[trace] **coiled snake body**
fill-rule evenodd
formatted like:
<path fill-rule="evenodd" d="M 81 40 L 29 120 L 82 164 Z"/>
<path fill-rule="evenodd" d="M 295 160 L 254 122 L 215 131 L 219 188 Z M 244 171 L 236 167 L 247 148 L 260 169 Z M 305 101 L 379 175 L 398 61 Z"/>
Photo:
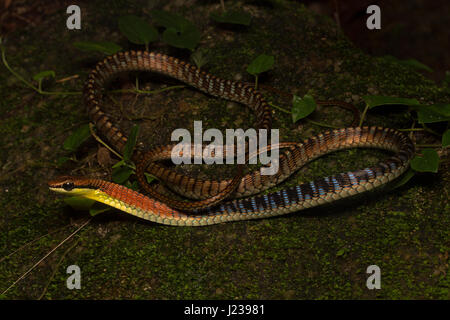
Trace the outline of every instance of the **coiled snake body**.
<path fill-rule="evenodd" d="M 408 137 L 396 130 L 378 127 L 355 127 L 329 131 L 310 138 L 301 143 L 285 143 L 286 151 L 279 156 L 279 171 L 271 176 L 262 176 L 259 169 L 244 176 L 238 184 L 234 196 L 247 198 L 227 201 L 190 214 L 173 208 L 167 204 L 117 184 L 97 179 L 64 176 L 49 182 L 50 189 L 61 193 L 76 194 L 99 201 L 144 219 L 164 224 L 182 226 L 195 226 L 208 225 L 231 221 L 261 218 L 285 214 L 316 206 L 370 190 L 396 178 L 406 171 L 414 152 L 414 145 Z M 148 52 L 132 51 L 113 55 L 100 62 L 90 74 L 86 83 L 84 98 L 90 117 L 99 131 L 117 151 L 122 152 L 128 139 L 113 123 L 103 110 L 101 105 L 103 90 L 107 82 L 119 72 L 137 70 L 158 72 L 173 77 L 209 94 L 244 104 L 251 108 L 256 115 L 258 129 L 271 129 L 271 110 L 260 93 L 249 86 L 239 82 L 217 78 L 173 57 Z M 330 176 L 268 194 L 248 197 L 277 184 L 285 179 L 300 167 L 322 155 L 339 150 L 354 147 L 378 148 L 395 152 L 395 155 L 369 168 Z M 188 177 L 152 164 L 154 170 L 167 178 L 167 182 L 174 190 L 195 199 L 210 198 L 225 190 L 233 180 L 201 180 Z M 170 152 L 172 146 L 165 146 L 154 149 L 161 153 Z M 139 152 L 134 160 L 143 161 Z"/>

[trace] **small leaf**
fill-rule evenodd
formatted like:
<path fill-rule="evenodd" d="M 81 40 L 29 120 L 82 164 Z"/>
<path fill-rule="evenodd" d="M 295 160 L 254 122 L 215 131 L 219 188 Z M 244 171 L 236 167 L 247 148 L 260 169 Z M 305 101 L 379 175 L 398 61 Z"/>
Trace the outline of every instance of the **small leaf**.
<path fill-rule="evenodd" d="M 196 27 L 188 27 L 182 32 L 179 31 L 172 27 L 165 30 L 162 37 L 163 41 L 170 45 L 174 47 L 181 48 L 186 48 L 193 51 L 196 47 L 199 42 L 201 37 L 200 33 Z"/>
<path fill-rule="evenodd" d="M 439 161 L 439 157 L 435 149 L 425 149 L 421 151 L 421 155 L 415 156 L 411 161 L 411 168 L 419 172 L 431 172 L 435 173 L 438 171 Z"/>
<path fill-rule="evenodd" d="M 410 168 L 409 168 L 407 172 L 404 174 L 390 186 L 390 190 L 396 189 L 405 184 L 414 176 L 416 172 Z"/>
<path fill-rule="evenodd" d="M 47 77 L 55 77 L 55 72 L 51 70 L 46 70 L 48 71 L 43 71 L 38 73 L 33 76 L 33 79 L 37 81 L 41 81 L 43 79 Z"/>
<path fill-rule="evenodd" d="M 403 64 L 411 66 L 417 69 L 420 69 L 425 70 L 429 72 L 433 72 L 433 69 L 432 69 L 426 65 L 414 59 L 405 59 L 407 60 L 403 60 Z"/>
<path fill-rule="evenodd" d="M 139 130 L 139 126 L 138 125 L 134 125 L 130 133 L 126 144 L 124 148 L 123 155 L 123 160 L 126 162 L 130 160 L 135 146 L 136 144 Z"/>
<path fill-rule="evenodd" d="M 64 199 L 64 202 L 74 209 L 76 210 L 83 211 L 89 210 L 93 205 L 96 201 L 94 200 L 79 196 L 75 196 L 73 197 L 69 197 Z"/>
<path fill-rule="evenodd" d="M 313 97 L 309 95 L 306 95 L 302 98 L 299 97 L 295 95 L 293 97 L 293 104 L 291 112 L 292 114 L 293 123 L 297 122 L 297 121 L 306 117 L 313 112 L 316 108 L 316 103 Z"/>
<path fill-rule="evenodd" d="M 337 257 L 342 256 L 347 252 L 345 251 L 347 251 L 345 247 L 340 249 L 339 249 L 336 254 Z"/>
<path fill-rule="evenodd" d="M 198 50 L 191 54 L 191 57 L 190 57 L 195 64 L 199 69 L 204 65 L 206 64 L 208 60 L 207 59 L 201 51 Z"/>
<path fill-rule="evenodd" d="M 249 66 L 247 68 L 247 72 L 253 75 L 257 75 L 261 73 L 269 70 L 273 67 L 274 63 L 274 56 L 264 55 L 266 54 L 261 54 L 251 62 Z"/>
<path fill-rule="evenodd" d="M 168 44 L 175 47 L 180 48 L 185 48 L 189 49 L 193 51 L 198 44 L 201 37 L 201 33 L 193 23 L 183 17 L 179 15 L 164 11 L 160 10 L 152 10 L 151 15 L 157 25 L 165 27 L 166 29 L 163 33 L 162 40 Z"/>
<path fill-rule="evenodd" d="M 402 60 L 390 55 L 387 55 L 383 57 L 386 59 L 403 65 L 410 66 L 417 69 L 425 70 L 429 72 L 433 72 L 433 70 L 431 68 L 415 59 L 408 59 Z"/>
<path fill-rule="evenodd" d="M 146 172 L 144 174 L 146 178 L 147 183 L 151 184 L 150 183 L 153 181 L 158 179 L 154 176 Z"/>
<path fill-rule="evenodd" d="M 129 178 L 133 172 L 133 171 L 131 168 L 124 166 L 116 168 L 115 168 L 112 173 L 112 178 L 113 182 L 120 184 L 122 184 L 126 182 Z"/>
<path fill-rule="evenodd" d="M 90 215 L 93 216 L 97 215 L 97 214 L 111 210 L 111 207 L 108 206 L 102 203 L 95 202 L 89 210 Z"/>
<path fill-rule="evenodd" d="M 65 150 L 73 152 L 77 150 L 80 145 L 86 140 L 89 138 L 90 134 L 89 125 L 83 125 L 73 132 L 64 142 L 63 147 Z"/>
<path fill-rule="evenodd" d="M 403 98 L 395 97 L 384 96 L 370 95 L 366 95 L 368 96 L 363 96 L 363 100 L 365 101 L 369 108 L 370 109 L 378 106 L 387 105 L 405 105 L 409 106 L 414 105 L 418 105 L 420 104 L 418 100 L 414 99 Z"/>
<path fill-rule="evenodd" d="M 126 165 L 125 161 L 123 159 L 119 161 L 112 166 L 113 170 L 114 169 L 118 167 Z"/>
<path fill-rule="evenodd" d="M 420 123 L 430 123 L 446 121 L 450 121 L 450 104 L 437 104 L 433 105 L 425 106 L 426 105 L 413 106 L 413 109 L 417 111 L 418 121 Z"/>
<path fill-rule="evenodd" d="M 241 25 L 249 26 L 252 16 L 246 12 L 242 11 L 227 11 L 221 14 L 217 13 L 213 13 L 211 14 L 211 18 L 217 22 L 222 23 L 238 24 Z"/>
<path fill-rule="evenodd" d="M 158 39 L 158 34 L 157 30 L 144 20 L 136 16 L 132 15 L 128 15 L 126 16 L 120 17 L 118 23 L 120 31 L 125 35 L 130 42 L 137 44 L 145 44 L 145 45 Z"/>
<path fill-rule="evenodd" d="M 442 146 L 445 147 L 449 146 L 450 144 L 450 129 L 447 129 L 444 133 L 442 137 Z"/>
<path fill-rule="evenodd" d="M 133 190 L 138 191 L 139 187 L 139 185 L 138 181 L 134 181 L 133 183 L 130 183 L 129 179 L 127 182 L 126 180 L 125 186 Z"/>
<path fill-rule="evenodd" d="M 75 42 L 73 45 L 77 48 L 83 51 L 96 51 L 101 52 L 107 55 L 111 55 L 123 49 L 119 45 L 115 44 L 116 43 L 106 41 L 100 42 L 82 41 L 84 42 Z"/>
<path fill-rule="evenodd" d="M 172 28 L 179 32 L 184 32 L 188 28 L 194 26 L 190 21 L 179 15 L 171 13 L 166 11 L 160 10 L 152 10 L 151 15 L 157 25 L 162 26 L 166 28 Z"/>

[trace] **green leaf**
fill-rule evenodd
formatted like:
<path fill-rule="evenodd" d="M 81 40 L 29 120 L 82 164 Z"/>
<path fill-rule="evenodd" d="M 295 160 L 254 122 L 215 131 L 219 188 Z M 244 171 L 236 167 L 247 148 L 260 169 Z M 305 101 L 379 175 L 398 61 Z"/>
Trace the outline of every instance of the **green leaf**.
<path fill-rule="evenodd" d="M 162 37 L 163 41 L 172 46 L 179 48 L 185 48 L 189 49 L 193 51 L 198 44 L 201 37 L 201 33 L 193 23 L 183 17 L 179 15 L 164 11 L 160 10 L 152 10 L 151 15 L 157 25 L 165 27 L 166 29 L 163 33 Z"/>
<path fill-rule="evenodd" d="M 118 25 L 120 30 L 127 38 L 131 42 L 137 44 L 143 44 L 148 45 L 148 43 L 152 42 L 158 39 L 158 34 L 157 30 L 144 20 L 136 16 L 132 15 L 128 15 L 119 18 Z"/>
<path fill-rule="evenodd" d="M 86 140 L 89 138 L 90 134 L 89 125 L 83 125 L 76 130 L 65 140 L 63 145 L 63 149 L 73 152 L 77 150 L 80 145 Z"/>
<path fill-rule="evenodd" d="M 139 185 L 138 181 L 134 181 L 133 183 L 130 183 L 129 179 L 127 182 L 126 180 L 125 186 L 133 190 L 138 191 L 139 187 Z"/>
<path fill-rule="evenodd" d="M 113 170 L 114 169 L 118 167 L 126 165 L 125 161 L 123 159 L 119 161 L 112 166 Z"/>
<path fill-rule="evenodd" d="M 444 133 L 442 137 L 442 146 L 445 147 L 449 146 L 450 144 L 450 129 L 447 129 Z"/>
<path fill-rule="evenodd" d="M 247 68 L 247 72 L 253 75 L 257 75 L 261 73 L 269 70 L 273 67 L 274 63 L 274 56 L 264 55 L 266 54 L 261 54 L 251 62 L 249 66 Z"/>
<path fill-rule="evenodd" d="M 313 112 L 316 108 L 316 103 L 313 97 L 309 95 L 306 95 L 302 98 L 299 97 L 295 95 L 293 97 L 293 104 L 291 112 L 292 114 L 293 123 L 297 122 L 297 121 L 306 117 Z"/>
<path fill-rule="evenodd" d="M 403 60 L 403 64 L 411 66 L 417 69 L 421 69 L 429 72 L 433 72 L 433 69 L 432 69 L 426 65 L 414 59 L 405 59 L 407 60 Z"/>
<path fill-rule="evenodd" d="M 394 182 L 392 184 L 390 187 L 390 190 L 396 189 L 405 184 L 414 176 L 416 172 L 410 168 L 409 168 L 407 172 L 401 176 L 402 177 L 398 179 Z"/>
<path fill-rule="evenodd" d="M 201 51 L 198 50 L 191 54 L 191 57 L 190 57 L 195 64 L 199 69 L 204 65 L 206 64 L 208 60 L 207 59 Z"/>
<path fill-rule="evenodd" d="M 64 199 L 64 202 L 74 209 L 76 210 L 85 211 L 90 209 L 96 201 L 94 200 L 79 196 L 75 196 L 73 197 L 69 197 Z"/>
<path fill-rule="evenodd" d="M 406 105 L 408 106 L 417 105 L 421 104 L 416 99 L 412 99 L 395 97 L 384 96 L 370 95 L 366 95 L 368 96 L 363 96 L 363 100 L 365 101 L 369 108 L 370 109 L 378 106 L 387 105 Z"/>
<path fill-rule="evenodd" d="M 411 168 L 419 172 L 431 172 L 435 173 L 438 171 L 439 161 L 439 157 L 435 149 L 425 149 L 421 151 L 421 155 L 415 156 L 411 161 Z"/>
<path fill-rule="evenodd" d="M 222 23 L 238 24 L 241 25 L 249 26 L 251 21 L 252 16 L 246 12 L 242 11 L 227 11 L 221 14 L 217 13 L 213 13 L 211 14 L 211 18 L 217 22 Z"/>
<path fill-rule="evenodd" d="M 347 250 L 344 246 L 344 248 L 339 249 L 336 254 L 336 257 L 343 256 L 347 251 Z"/>
<path fill-rule="evenodd" d="M 403 65 L 410 66 L 417 69 L 425 70 L 429 72 L 433 72 L 433 70 L 431 68 L 415 59 L 409 58 L 411 59 L 408 59 L 402 60 L 390 55 L 387 55 L 383 57 L 386 59 Z"/>
<path fill-rule="evenodd" d="M 119 51 L 123 48 L 112 42 L 105 41 L 101 42 L 84 41 L 82 42 L 75 42 L 73 45 L 77 48 L 83 51 L 96 51 L 101 52 L 107 55 L 111 55 L 114 54 Z"/>
<path fill-rule="evenodd" d="M 138 125 L 134 125 L 130 133 L 126 144 L 124 148 L 123 155 L 123 160 L 126 162 L 130 160 L 135 146 L 136 144 L 139 130 L 139 126 Z"/>
<path fill-rule="evenodd" d="M 55 72 L 51 70 L 47 70 L 45 71 L 39 72 L 39 73 L 34 75 L 33 78 L 33 79 L 37 81 L 41 81 L 43 79 L 47 77 L 55 77 Z"/>
<path fill-rule="evenodd" d="M 158 179 L 154 176 L 146 172 L 144 174 L 146 178 L 147 183 L 151 184 L 150 183 L 153 181 Z"/>
<path fill-rule="evenodd" d="M 116 168 L 115 168 L 112 173 L 112 178 L 113 182 L 120 184 L 122 184 L 126 182 L 129 178 L 133 172 L 133 171 L 131 168 L 124 166 Z"/>
<path fill-rule="evenodd" d="M 179 32 L 184 32 L 187 28 L 192 27 L 196 27 L 190 21 L 179 15 L 171 13 L 166 11 L 160 10 L 152 10 L 151 15 L 157 25 L 162 26 L 166 28 L 172 28 Z"/>
<path fill-rule="evenodd" d="M 426 105 L 413 106 L 413 109 L 417 111 L 418 119 L 418 123 L 430 123 L 446 121 L 450 121 L 450 104 L 437 104 L 433 105 L 426 106 Z"/>
<path fill-rule="evenodd" d="M 199 42 L 201 37 L 200 33 L 196 27 L 190 27 L 186 28 L 183 32 L 178 31 L 172 27 L 165 30 L 162 37 L 163 41 L 170 45 L 174 47 L 181 48 L 186 48 L 193 51 L 196 47 Z"/>
<path fill-rule="evenodd" d="M 90 215 L 93 216 L 97 215 L 97 214 L 111 210 L 111 207 L 108 206 L 102 203 L 95 202 L 89 210 Z"/>

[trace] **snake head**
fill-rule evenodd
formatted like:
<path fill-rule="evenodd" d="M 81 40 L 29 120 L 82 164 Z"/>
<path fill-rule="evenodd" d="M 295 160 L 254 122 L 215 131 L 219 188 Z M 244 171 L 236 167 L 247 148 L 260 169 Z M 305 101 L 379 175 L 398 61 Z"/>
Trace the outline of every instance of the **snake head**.
<path fill-rule="evenodd" d="M 81 196 L 92 192 L 95 187 L 90 184 L 91 179 L 78 177 L 68 176 L 62 176 L 48 182 L 49 189 L 55 192 L 62 193 L 70 195 L 77 195 Z"/>

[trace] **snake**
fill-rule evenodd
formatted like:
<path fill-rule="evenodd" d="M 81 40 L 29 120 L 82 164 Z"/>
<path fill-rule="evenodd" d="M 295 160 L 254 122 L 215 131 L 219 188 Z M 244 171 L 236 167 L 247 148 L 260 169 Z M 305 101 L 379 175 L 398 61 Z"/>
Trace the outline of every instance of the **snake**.
<path fill-rule="evenodd" d="M 142 172 L 150 167 L 166 178 L 166 183 L 174 190 L 194 199 L 209 199 L 220 194 L 220 198 L 227 197 L 232 190 L 234 198 L 199 209 L 194 206 L 192 212 L 178 209 L 170 204 L 148 196 L 121 185 L 95 178 L 84 177 L 62 176 L 48 182 L 49 190 L 70 195 L 76 195 L 98 201 L 138 217 L 158 223 L 177 226 L 203 226 L 233 221 L 265 218 L 294 212 L 332 202 L 371 190 L 397 178 L 407 170 L 415 151 L 414 144 L 408 136 L 394 129 L 374 126 L 370 127 L 350 127 L 328 131 L 311 137 L 301 142 L 291 142 L 281 143 L 279 147 L 285 149 L 279 157 L 279 170 L 273 175 L 261 175 L 260 170 L 255 170 L 238 179 L 202 180 L 190 177 L 162 167 L 155 163 L 148 165 L 149 158 L 163 158 L 171 152 L 173 145 L 157 147 L 150 152 L 145 154 L 138 150 L 133 156 L 141 173 L 138 178 L 143 176 Z M 114 123 L 102 107 L 102 98 L 105 87 L 118 73 L 129 71 L 146 71 L 160 73 L 179 80 L 210 95 L 244 104 L 255 113 L 256 122 L 255 127 L 259 129 L 270 129 L 272 120 L 270 107 L 259 91 L 248 85 L 238 81 L 225 80 L 205 72 L 181 60 L 159 53 L 144 51 L 130 51 L 117 53 L 99 62 L 89 75 L 84 88 L 84 101 L 91 119 L 95 124 L 98 130 L 118 152 L 123 152 L 127 142 L 127 137 Z M 259 193 L 282 182 L 299 168 L 323 155 L 343 149 L 362 147 L 384 149 L 395 154 L 371 167 L 333 175 L 266 194 Z"/>

